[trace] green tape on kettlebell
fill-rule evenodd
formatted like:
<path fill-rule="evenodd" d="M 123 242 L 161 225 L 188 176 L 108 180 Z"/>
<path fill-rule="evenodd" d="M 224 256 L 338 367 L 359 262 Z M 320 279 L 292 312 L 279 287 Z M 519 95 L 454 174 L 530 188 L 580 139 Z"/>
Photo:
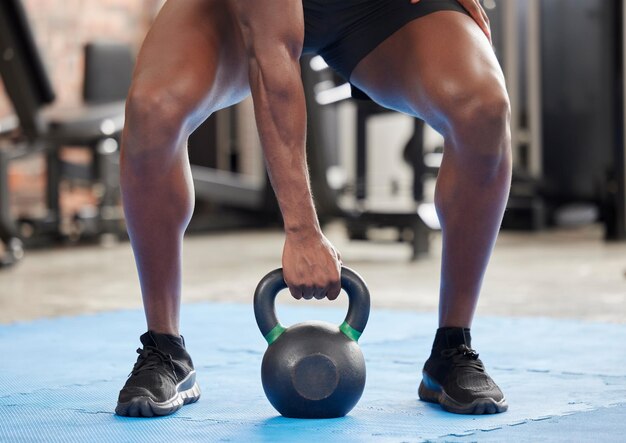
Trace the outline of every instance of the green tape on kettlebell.
<path fill-rule="evenodd" d="M 266 333 L 265 338 L 268 343 L 268 345 L 270 345 L 277 340 L 280 336 L 286 329 L 287 328 L 283 327 L 280 323 L 277 323 L 275 327 L 267 334 Z"/>
<path fill-rule="evenodd" d="M 345 321 L 340 325 L 339 329 L 347 336 L 347 337 L 356 342 L 357 342 L 360 337 L 362 333 L 353 328 Z"/>

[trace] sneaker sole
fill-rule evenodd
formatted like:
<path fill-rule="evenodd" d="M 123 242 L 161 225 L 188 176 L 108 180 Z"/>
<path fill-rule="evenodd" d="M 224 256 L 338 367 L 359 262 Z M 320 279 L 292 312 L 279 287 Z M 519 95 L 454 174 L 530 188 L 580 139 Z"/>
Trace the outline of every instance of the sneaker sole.
<path fill-rule="evenodd" d="M 451 398 L 439 384 L 424 373 L 422 382 L 419 384 L 418 395 L 422 401 L 439 404 L 445 410 L 452 413 L 473 415 L 494 414 L 504 412 L 509 408 L 505 398 L 499 401 L 489 397 L 479 398 L 470 403 L 461 403 Z"/>
<path fill-rule="evenodd" d="M 129 401 L 124 403 L 118 402 L 115 411 L 116 415 L 132 417 L 148 417 L 169 415 L 177 411 L 184 405 L 194 403 L 200 398 L 201 394 L 199 386 L 195 380 L 196 376 L 195 371 L 191 371 L 176 387 L 177 393 L 171 398 L 162 402 L 155 402 L 152 398 L 145 396 L 136 397 Z"/>

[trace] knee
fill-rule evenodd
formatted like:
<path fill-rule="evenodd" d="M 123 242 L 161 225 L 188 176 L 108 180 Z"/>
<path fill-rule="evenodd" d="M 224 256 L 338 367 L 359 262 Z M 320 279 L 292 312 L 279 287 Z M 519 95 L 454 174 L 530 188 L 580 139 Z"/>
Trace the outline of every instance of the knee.
<path fill-rule="evenodd" d="M 480 88 L 477 92 L 460 94 L 452 99 L 447 121 L 449 134 L 455 145 L 462 147 L 465 152 L 476 154 L 487 157 L 499 157 L 510 149 L 510 104 L 508 96 L 504 88 L 491 84 L 490 87 Z"/>
<path fill-rule="evenodd" d="M 510 175 L 511 164 L 510 123 L 510 103 L 504 87 L 496 86 L 492 82 L 490 87 L 475 90 L 467 93 L 467 89 L 458 94 L 452 94 L 447 108 L 450 112 L 445 112 L 444 134 L 449 154 L 457 159 L 456 164 L 462 165 L 463 170 L 467 173 L 478 178 L 482 182 L 490 182 L 498 177 L 505 177 Z"/>
<path fill-rule="evenodd" d="M 127 161 L 135 157 L 158 156 L 171 153 L 180 143 L 181 138 L 185 135 L 185 125 L 192 108 L 180 94 L 176 94 L 170 86 L 152 84 L 140 81 L 135 81 L 130 89 L 126 105 L 126 122 L 123 147 Z"/>

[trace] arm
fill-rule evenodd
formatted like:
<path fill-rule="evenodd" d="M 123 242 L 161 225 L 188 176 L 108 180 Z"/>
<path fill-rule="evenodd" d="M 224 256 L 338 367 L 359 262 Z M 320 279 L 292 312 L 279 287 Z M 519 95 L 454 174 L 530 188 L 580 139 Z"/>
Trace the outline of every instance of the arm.
<path fill-rule="evenodd" d="M 238 0 L 235 4 L 248 57 L 249 78 L 258 129 L 270 179 L 283 215 L 286 237 L 283 255 L 283 267 L 285 279 L 293 296 L 297 298 L 337 298 L 340 288 L 340 260 L 337 252 L 321 232 L 310 189 L 305 149 L 306 125 L 306 109 L 299 63 L 304 36 L 304 24 L 301 0 Z"/>

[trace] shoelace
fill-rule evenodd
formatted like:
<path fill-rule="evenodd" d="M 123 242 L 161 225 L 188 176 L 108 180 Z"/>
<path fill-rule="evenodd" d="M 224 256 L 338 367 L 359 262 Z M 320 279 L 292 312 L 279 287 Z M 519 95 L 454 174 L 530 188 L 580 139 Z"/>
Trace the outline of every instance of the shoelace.
<path fill-rule="evenodd" d="M 484 373 L 484 367 L 482 363 L 479 359 L 479 354 L 474 350 L 465 345 L 460 345 L 458 347 L 441 351 L 441 355 L 446 358 L 451 358 L 457 367 L 465 367 L 477 370 Z"/>
<path fill-rule="evenodd" d="M 138 348 L 137 352 L 139 355 L 138 361 L 136 362 L 130 375 L 135 375 L 143 370 L 155 369 L 165 364 L 169 364 L 172 370 L 172 375 L 175 379 L 175 368 L 170 354 L 166 354 L 155 347 L 151 346 L 145 346 L 144 349 Z"/>

